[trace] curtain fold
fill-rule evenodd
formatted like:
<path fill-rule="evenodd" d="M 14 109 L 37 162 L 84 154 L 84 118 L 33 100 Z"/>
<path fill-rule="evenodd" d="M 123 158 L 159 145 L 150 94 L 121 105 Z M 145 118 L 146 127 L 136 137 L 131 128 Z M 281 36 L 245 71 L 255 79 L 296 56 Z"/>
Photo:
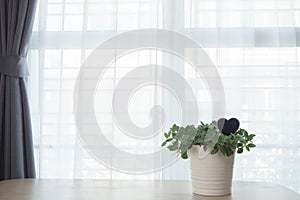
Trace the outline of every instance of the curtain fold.
<path fill-rule="evenodd" d="M 28 71 L 25 58 L 28 50 L 28 46 L 32 30 L 35 6 L 36 6 L 36 0 L 0 0 L 0 180 L 19 178 L 35 178 L 35 170 L 33 149 L 31 120 L 29 106 L 27 90 L 27 81 Z"/>

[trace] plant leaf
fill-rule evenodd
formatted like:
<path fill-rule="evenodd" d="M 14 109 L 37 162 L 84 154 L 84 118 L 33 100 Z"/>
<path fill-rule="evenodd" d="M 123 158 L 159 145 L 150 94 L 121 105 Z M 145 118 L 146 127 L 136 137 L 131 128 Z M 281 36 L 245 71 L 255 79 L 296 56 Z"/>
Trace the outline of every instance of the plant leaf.
<path fill-rule="evenodd" d="M 211 154 L 215 154 L 220 150 L 218 148 L 214 148 L 211 152 Z"/>
<path fill-rule="evenodd" d="M 243 148 L 239 148 L 237 151 L 237 153 L 241 154 L 242 152 L 243 154 Z"/>
<path fill-rule="evenodd" d="M 251 134 L 248 136 L 248 140 L 251 141 L 256 135 L 255 134 Z"/>
<path fill-rule="evenodd" d="M 173 140 L 172 138 L 168 138 L 167 140 L 163 142 L 161 146 L 164 146 L 169 142 Z"/>
<path fill-rule="evenodd" d="M 246 146 L 246 150 L 249 151 L 250 151 L 250 150 L 249 146 Z"/>
<path fill-rule="evenodd" d="M 188 156 L 187 152 L 185 152 L 181 154 L 181 158 L 183 159 L 187 159 L 188 157 Z"/>
<path fill-rule="evenodd" d="M 164 133 L 165 138 L 168 138 L 169 137 L 167 132 Z"/>
<path fill-rule="evenodd" d="M 249 148 L 253 148 L 257 146 L 256 145 L 252 143 L 251 143 L 247 145 Z"/>

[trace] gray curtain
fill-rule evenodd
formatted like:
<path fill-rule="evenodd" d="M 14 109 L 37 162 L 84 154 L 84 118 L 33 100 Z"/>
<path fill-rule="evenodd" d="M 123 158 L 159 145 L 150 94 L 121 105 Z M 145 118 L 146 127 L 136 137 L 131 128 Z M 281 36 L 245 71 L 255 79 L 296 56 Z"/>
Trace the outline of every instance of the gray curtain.
<path fill-rule="evenodd" d="M 33 21 L 35 10 L 36 0 L 0 0 L 0 180 L 19 178 L 35 178 L 35 172 L 32 138 L 32 131 L 26 84 L 26 78 L 28 75 L 28 70 L 26 60 L 26 56 L 32 30 Z"/>

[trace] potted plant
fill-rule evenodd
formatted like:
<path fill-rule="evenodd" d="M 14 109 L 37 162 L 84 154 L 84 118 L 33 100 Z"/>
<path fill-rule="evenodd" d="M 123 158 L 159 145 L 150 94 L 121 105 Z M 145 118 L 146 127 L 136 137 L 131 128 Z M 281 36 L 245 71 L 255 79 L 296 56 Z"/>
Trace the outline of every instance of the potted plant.
<path fill-rule="evenodd" d="M 164 133 L 166 139 L 162 144 L 162 146 L 166 146 L 171 151 L 175 151 L 180 155 L 182 159 L 186 159 L 190 156 L 191 177 L 193 189 L 193 192 L 200 195 L 209 196 L 222 196 L 231 194 L 232 176 L 235 151 L 240 155 L 245 150 L 250 151 L 250 149 L 256 147 L 252 140 L 256 136 L 253 134 L 249 134 L 245 129 L 239 128 L 239 121 L 234 118 L 227 120 L 222 118 L 217 121 L 213 121 L 208 124 L 202 122 L 196 127 L 193 125 L 189 125 L 185 127 L 181 127 L 175 124 L 170 129 L 168 132 Z"/>

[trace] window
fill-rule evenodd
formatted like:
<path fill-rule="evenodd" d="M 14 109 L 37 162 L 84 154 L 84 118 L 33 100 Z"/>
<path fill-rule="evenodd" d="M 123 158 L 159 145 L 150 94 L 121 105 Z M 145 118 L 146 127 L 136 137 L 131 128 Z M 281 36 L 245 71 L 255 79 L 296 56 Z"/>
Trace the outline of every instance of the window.
<path fill-rule="evenodd" d="M 300 149 L 299 145 L 300 137 L 300 94 L 300 79 L 298 34 L 300 1 L 296 0 L 197 0 L 178 1 L 142 0 L 112 1 L 104 0 L 51 0 L 39 2 L 28 61 L 31 68 L 29 84 L 32 105 L 35 151 L 38 174 L 40 178 L 105 178 L 120 179 L 124 178 L 135 179 L 189 179 L 189 162 L 179 161 L 170 167 L 158 172 L 140 175 L 125 174 L 110 169 L 97 162 L 83 147 L 76 135 L 72 106 L 74 85 L 82 63 L 97 46 L 115 34 L 126 31 L 144 28 L 163 28 L 175 30 L 190 37 L 202 46 L 216 65 L 225 89 L 226 101 L 226 117 L 238 117 L 241 121 L 242 126 L 257 135 L 256 142 L 258 146 L 252 153 L 236 156 L 234 176 L 235 180 L 253 180 L 268 181 L 286 185 L 296 191 L 300 191 Z M 114 145 L 133 153 L 153 152 L 160 148 L 161 138 L 139 141 L 124 135 L 113 122 L 111 110 L 109 110 L 110 98 L 115 85 L 125 73 L 140 65 L 149 64 L 164 64 L 169 57 L 160 51 L 144 50 L 130 53 L 111 64 L 103 79 L 102 89 L 97 90 L 95 97 L 99 103 L 95 104 L 98 123 L 106 130 L 107 136 Z M 165 106 L 169 123 L 176 121 L 181 112 L 176 99 L 167 91 L 157 86 L 149 86 L 142 89 L 133 96 L 129 105 L 130 117 L 136 124 L 143 125 L 149 123 L 149 113 L 152 105 L 162 103 L 166 98 L 172 107 Z M 171 65 L 189 82 L 198 98 L 200 120 L 211 121 L 211 100 L 204 82 L 188 63 L 172 57 Z"/>

